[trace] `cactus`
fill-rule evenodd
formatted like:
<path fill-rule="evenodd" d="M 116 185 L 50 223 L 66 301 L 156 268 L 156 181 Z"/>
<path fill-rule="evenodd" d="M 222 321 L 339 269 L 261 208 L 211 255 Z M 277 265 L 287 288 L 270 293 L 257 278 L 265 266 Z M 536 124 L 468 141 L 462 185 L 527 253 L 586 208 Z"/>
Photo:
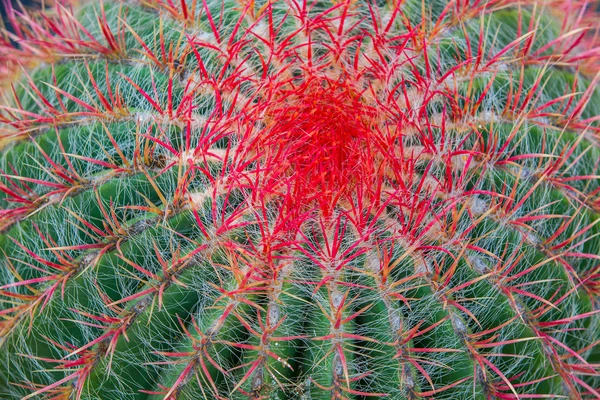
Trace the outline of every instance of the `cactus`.
<path fill-rule="evenodd" d="M 4 5 L 11 28 L 0 41 L 3 79 L 0 121 L 0 399 L 376 399 L 600 399 L 600 26 L 592 4 L 578 0 L 519 1 L 321 0 L 106 0 L 79 4 L 60 2 L 41 13 Z"/>

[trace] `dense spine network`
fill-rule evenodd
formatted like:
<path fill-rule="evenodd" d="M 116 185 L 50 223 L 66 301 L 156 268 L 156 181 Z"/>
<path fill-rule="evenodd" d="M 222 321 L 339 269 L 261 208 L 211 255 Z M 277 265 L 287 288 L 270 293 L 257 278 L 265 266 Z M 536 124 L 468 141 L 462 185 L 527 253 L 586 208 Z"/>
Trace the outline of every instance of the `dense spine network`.
<path fill-rule="evenodd" d="M 591 1 L 419 0 L 105 0 L 80 4 L 60 2 L 41 14 L 5 5 L 10 28 L 0 42 L 0 192 L 0 397 L 4 399 L 373 399 L 600 399 L 600 26 Z"/>

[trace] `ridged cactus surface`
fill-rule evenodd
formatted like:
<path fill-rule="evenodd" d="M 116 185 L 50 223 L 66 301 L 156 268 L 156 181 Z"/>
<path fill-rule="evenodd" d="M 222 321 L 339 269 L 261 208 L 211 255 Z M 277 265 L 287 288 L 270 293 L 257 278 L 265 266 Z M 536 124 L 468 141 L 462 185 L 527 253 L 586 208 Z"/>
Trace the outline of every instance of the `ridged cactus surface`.
<path fill-rule="evenodd" d="M 2 84 L 0 107 L 0 399 L 178 399 L 599 399 L 600 395 L 600 28 L 593 4 L 582 1 L 434 0 L 108 0 L 58 4 L 41 14 L 4 5 L 13 28 L 0 41 Z"/>

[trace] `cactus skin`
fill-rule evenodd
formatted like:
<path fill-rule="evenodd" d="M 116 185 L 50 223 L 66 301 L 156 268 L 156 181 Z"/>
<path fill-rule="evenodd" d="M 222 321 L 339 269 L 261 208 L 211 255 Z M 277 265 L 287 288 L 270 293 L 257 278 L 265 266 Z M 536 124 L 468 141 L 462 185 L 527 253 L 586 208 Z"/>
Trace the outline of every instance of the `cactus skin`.
<path fill-rule="evenodd" d="M 597 18 L 583 1 L 348 1 L 106 0 L 77 6 L 58 5 L 44 17 L 7 9 L 14 31 L 0 43 L 0 55 L 7 82 L 0 105 L 0 398 L 5 399 L 420 399 L 600 399 L 600 53 Z"/>

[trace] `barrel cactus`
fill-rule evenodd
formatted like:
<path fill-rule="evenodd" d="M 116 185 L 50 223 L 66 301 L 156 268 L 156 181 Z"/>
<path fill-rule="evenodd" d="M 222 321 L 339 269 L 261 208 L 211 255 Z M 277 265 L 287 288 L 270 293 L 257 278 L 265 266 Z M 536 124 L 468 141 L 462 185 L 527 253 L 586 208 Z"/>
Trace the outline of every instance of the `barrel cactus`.
<path fill-rule="evenodd" d="M 576 0 L 521 1 L 493 0 L 108 0 L 76 3 L 60 2 L 39 12 L 4 4 L 9 25 L 0 42 L 2 81 L 0 111 L 0 399 L 421 399 L 599 399 L 600 395 L 600 29 L 594 3 Z"/>

